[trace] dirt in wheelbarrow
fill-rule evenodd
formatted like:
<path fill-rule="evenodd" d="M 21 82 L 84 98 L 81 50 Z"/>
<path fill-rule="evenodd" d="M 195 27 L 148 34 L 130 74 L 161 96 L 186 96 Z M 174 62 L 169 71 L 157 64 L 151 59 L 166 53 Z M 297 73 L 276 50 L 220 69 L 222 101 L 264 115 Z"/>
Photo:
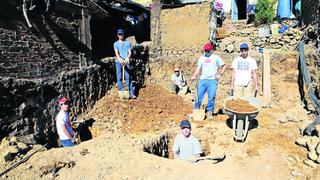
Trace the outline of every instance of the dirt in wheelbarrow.
<path fill-rule="evenodd" d="M 235 100 L 231 100 L 226 103 L 226 108 L 233 111 L 238 112 L 254 112 L 258 110 L 258 109 L 250 104 L 249 103 L 248 101 L 240 99 L 233 99 Z"/>

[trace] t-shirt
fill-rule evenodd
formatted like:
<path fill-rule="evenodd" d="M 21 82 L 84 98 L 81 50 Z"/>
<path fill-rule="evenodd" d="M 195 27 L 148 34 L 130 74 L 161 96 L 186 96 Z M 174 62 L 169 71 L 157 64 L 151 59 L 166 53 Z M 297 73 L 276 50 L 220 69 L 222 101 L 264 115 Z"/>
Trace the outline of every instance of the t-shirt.
<path fill-rule="evenodd" d="M 60 111 L 57 116 L 56 119 L 56 124 L 57 130 L 59 137 L 60 140 L 66 140 L 71 139 L 66 135 L 65 134 L 60 126 L 64 124 L 66 127 L 71 136 L 73 136 L 74 133 L 68 122 L 69 118 L 69 117 L 68 113 L 64 111 Z"/>
<path fill-rule="evenodd" d="M 172 73 L 172 78 L 171 78 L 174 83 L 181 88 L 185 83 L 185 81 L 186 81 L 184 76 L 183 76 L 181 72 L 179 76 L 176 76 L 175 72 L 173 75 Z"/>
<path fill-rule="evenodd" d="M 182 134 L 178 134 L 175 138 L 173 149 L 174 152 L 178 152 L 178 158 L 181 159 L 186 160 L 198 154 L 201 154 L 202 152 L 201 146 L 198 139 L 191 135 L 187 138 L 185 138 Z"/>
<path fill-rule="evenodd" d="M 256 61 L 252 58 L 248 56 L 247 58 L 238 57 L 234 59 L 232 63 L 232 67 L 235 71 L 235 76 L 234 85 L 241 86 L 247 86 L 249 83 L 252 77 L 252 70 L 254 70 L 258 69 Z"/>
<path fill-rule="evenodd" d="M 217 73 L 217 69 L 225 64 L 221 58 L 218 55 L 212 54 L 208 57 L 207 57 L 204 55 L 201 56 L 198 61 L 197 66 L 201 68 L 201 74 L 200 79 L 215 79 L 215 74 Z"/>
<path fill-rule="evenodd" d="M 126 40 L 122 42 L 120 41 L 116 41 L 114 44 L 114 50 L 117 51 L 118 51 L 120 57 L 124 59 L 128 57 L 129 53 L 128 50 L 131 49 L 131 45 L 129 41 Z"/>

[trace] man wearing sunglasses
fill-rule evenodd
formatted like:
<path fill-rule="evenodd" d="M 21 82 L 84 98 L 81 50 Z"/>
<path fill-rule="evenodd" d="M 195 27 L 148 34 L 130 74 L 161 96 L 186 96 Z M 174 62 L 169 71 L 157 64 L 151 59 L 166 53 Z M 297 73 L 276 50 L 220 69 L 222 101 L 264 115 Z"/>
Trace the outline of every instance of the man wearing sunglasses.
<path fill-rule="evenodd" d="M 129 62 L 131 55 L 131 45 L 129 41 L 125 40 L 124 35 L 124 30 L 122 29 L 118 29 L 117 32 L 118 42 L 117 40 L 114 44 L 114 50 L 116 57 L 115 63 L 116 67 L 116 73 L 118 88 L 119 92 L 124 90 L 124 86 L 122 80 L 122 73 L 126 73 L 124 74 L 126 82 L 126 83 L 129 89 L 129 93 L 130 99 L 135 99 L 137 98 L 134 94 L 132 82 L 132 79 L 130 75 L 131 66 L 130 66 Z M 124 71 L 126 72 L 122 72 L 122 66 L 124 66 Z"/>
<path fill-rule="evenodd" d="M 200 108 L 203 99 L 206 92 L 208 96 L 207 116 L 209 120 L 213 119 L 213 113 L 215 100 L 218 81 L 222 76 L 226 70 L 226 66 L 223 60 L 217 55 L 213 54 L 213 45 L 210 43 L 206 43 L 203 47 L 204 53 L 199 59 L 197 63 L 197 67 L 194 72 L 193 76 L 190 79 L 195 80 L 197 76 L 201 73 L 197 88 L 198 101 L 195 101 L 194 108 L 195 110 Z"/>
<path fill-rule="evenodd" d="M 183 74 L 180 68 L 181 67 L 176 66 L 174 69 L 174 75 L 173 73 L 171 78 L 173 85 L 172 83 L 172 88 L 175 93 L 176 94 L 183 93 L 181 94 L 186 94 L 188 91 L 188 87 L 187 82 L 184 75 Z"/>
<path fill-rule="evenodd" d="M 68 113 L 70 101 L 67 97 L 61 97 L 58 102 L 59 104 L 59 110 L 60 110 L 57 116 L 56 117 L 56 126 L 60 141 L 61 145 L 64 147 L 70 147 L 74 146 L 74 132 L 72 128 L 71 127 L 71 123 L 69 120 L 69 115 Z"/>
<path fill-rule="evenodd" d="M 173 147 L 174 159 L 190 160 L 191 159 L 195 157 L 201 157 L 199 156 L 203 153 L 202 152 L 201 146 L 199 140 L 192 135 L 191 134 L 191 125 L 189 121 L 187 120 L 183 120 L 180 122 L 181 134 L 178 134 L 175 138 Z"/>
<path fill-rule="evenodd" d="M 257 69 L 258 69 L 256 61 L 248 55 L 249 49 L 248 43 L 244 43 L 240 45 L 240 56 L 234 59 L 232 63 L 232 67 L 233 71 L 232 72 L 231 85 L 230 90 L 231 88 L 231 95 L 243 97 L 252 97 L 257 95 L 258 89 Z M 253 89 L 252 79 L 253 78 L 255 87 Z M 252 90 L 254 89 L 255 91 Z"/>

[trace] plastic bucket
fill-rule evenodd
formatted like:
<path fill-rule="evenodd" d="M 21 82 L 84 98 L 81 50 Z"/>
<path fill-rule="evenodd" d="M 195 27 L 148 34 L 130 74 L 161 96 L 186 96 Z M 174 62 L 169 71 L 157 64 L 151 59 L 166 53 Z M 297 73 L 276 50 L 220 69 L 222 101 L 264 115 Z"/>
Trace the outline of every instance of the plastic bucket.
<path fill-rule="evenodd" d="M 277 24 L 273 24 L 270 26 L 271 30 L 271 34 L 278 34 L 279 29 L 279 25 Z"/>
<path fill-rule="evenodd" d="M 278 0 L 278 2 L 277 15 L 281 18 L 290 18 L 292 13 L 292 0 Z"/>

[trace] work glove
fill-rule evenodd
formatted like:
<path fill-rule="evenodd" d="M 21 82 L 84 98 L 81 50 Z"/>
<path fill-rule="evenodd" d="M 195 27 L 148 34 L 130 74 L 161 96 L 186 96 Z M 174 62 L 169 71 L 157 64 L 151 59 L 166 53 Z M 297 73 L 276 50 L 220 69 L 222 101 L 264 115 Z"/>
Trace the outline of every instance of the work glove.
<path fill-rule="evenodd" d="M 125 58 L 124 62 L 125 60 L 125 64 L 128 64 L 129 62 L 129 58 L 127 58 L 129 57 Z"/>

